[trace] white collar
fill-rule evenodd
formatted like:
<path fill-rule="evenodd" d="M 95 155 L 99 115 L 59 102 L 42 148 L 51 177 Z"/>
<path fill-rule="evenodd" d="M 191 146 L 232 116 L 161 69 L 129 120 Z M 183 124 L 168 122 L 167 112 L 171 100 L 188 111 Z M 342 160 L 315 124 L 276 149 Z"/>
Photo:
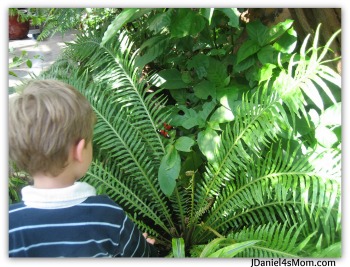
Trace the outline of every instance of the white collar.
<path fill-rule="evenodd" d="M 32 186 L 27 186 L 22 189 L 22 199 L 25 205 L 29 207 L 36 208 L 47 209 L 64 208 L 73 206 L 81 203 L 91 196 L 95 196 L 96 192 L 95 188 L 88 184 L 84 182 L 75 182 L 73 185 L 65 188 L 51 189 L 39 189 Z"/>

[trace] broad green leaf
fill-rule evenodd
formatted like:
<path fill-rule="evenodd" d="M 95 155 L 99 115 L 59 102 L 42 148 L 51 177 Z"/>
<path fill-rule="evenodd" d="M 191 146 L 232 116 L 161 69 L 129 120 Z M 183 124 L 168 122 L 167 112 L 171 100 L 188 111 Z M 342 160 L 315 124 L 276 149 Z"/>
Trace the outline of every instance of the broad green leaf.
<path fill-rule="evenodd" d="M 157 14 L 150 22 L 148 27 L 150 31 L 152 31 L 156 34 L 160 32 L 161 30 L 170 25 L 171 21 L 170 15 L 166 12 L 166 13 Z"/>
<path fill-rule="evenodd" d="M 251 88 L 255 87 L 257 81 L 259 81 L 259 74 L 260 66 L 258 64 L 254 64 L 246 71 L 245 76 L 249 83 L 248 83 Z"/>
<path fill-rule="evenodd" d="M 275 63 L 277 59 L 277 53 L 273 46 L 269 45 L 266 45 L 268 46 L 264 46 L 259 52 L 258 50 L 257 56 L 259 60 L 262 64 L 273 63 Z"/>
<path fill-rule="evenodd" d="M 199 55 L 195 55 L 192 59 L 188 60 L 186 64 L 188 69 L 194 69 L 199 79 L 203 79 L 202 78 L 207 76 L 207 70 L 209 67 L 209 56 L 201 54 L 197 54 Z"/>
<path fill-rule="evenodd" d="M 197 68 L 196 67 L 195 71 L 199 79 L 201 79 L 207 76 L 207 69 L 203 66 L 201 66 Z"/>
<path fill-rule="evenodd" d="M 17 63 L 20 62 L 20 58 L 18 56 L 14 56 L 16 57 L 13 57 L 12 61 L 13 63 Z"/>
<path fill-rule="evenodd" d="M 129 19 L 140 9 L 135 8 L 125 9 L 114 19 L 114 20 L 108 27 L 102 39 L 101 44 L 102 45 L 104 45 L 107 41 L 116 36 L 117 32 L 129 21 Z"/>
<path fill-rule="evenodd" d="M 191 83 L 193 80 L 189 71 L 183 71 L 182 73 L 182 77 L 181 75 L 183 82 L 185 82 L 187 84 Z"/>
<path fill-rule="evenodd" d="M 187 120 L 182 123 L 182 126 L 186 129 L 190 129 L 200 124 L 199 123 L 199 122 L 197 114 L 196 113 L 196 117 L 191 117 L 187 119 Z"/>
<path fill-rule="evenodd" d="M 158 75 L 164 82 L 161 85 L 162 88 L 171 89 L 180 89 L 185 88 L 188 86 L 182 79 L 182 74 L 176 69 L 166 69 L 159 72 Z"/>
<path fill-rule="evenodd" d="M 190 117 L 182 123 L 182 127 L 183 127 L 188 130 L 198 125 L 199 124 L 198 119 L 197 113 L 196 112 L 195 117 Z"/>
<path fill-rule="evenodd" d="M 238 100 L 243 93 L 248 91 L 250 89 L 248 85 L 245 85 L 237 83 L 234 83 L 230 85 L 230 86 L 222 88 L 218 88 L 217 91 L 217 99 L 220 103 L 223 106 L 228 108 L 234 112 L 236 108 L 241 102 L 242 101 Z"/>
<path fill-rule="evenodd" d="M 214 161 L 216 152 L 218 150 L 220 143 L 220 137 L 215 130 L 210 129 L 212 128 L 207 128 L 207 129 L 198 133 L 198 135 L 197 142 L 201 151 L 206 157 L 209 162 L 210 162 Z"/>
<path fill-rule="evenodd" d="M 199 118 L 198 113 L 194 110 L 183 105 L 179 105 L 178 108 L 178 110 L 183 112 L 185 114 L 181 115 L 177 114 L 172 119 L 172 125 L 177 126 L 181 126 L 185 128 L 186 129 L 190 129 L 200 124 L 201 123 L 203 123 L 203 120 Z"/>
<path fill-rule="evenodd" d="M 209 61 L 209 67 L 207 71 L 207 79 L 213 83 L 216 87 L 221 87 L 227 85 L 227 80 L 228 76 L 227 72 L 227 68 L 223 62 L 221 62 L 212 58 L 210 58 Z"/>
<path fill-rule="evenodd" d="M 26 62 L 26 64 L 30 69 L 32 66 L 32 61 L 28 59 Z"/>
<path fill-rule="evenodd" d="M 202 106 L 202 110 L 198 112 L 198 117 L 200 120 L 199 127 L 204 127 L 208 117 L 212 112 L 216 106 L 216 100 L 212 100 L 212 101 L 204 103 Z"/>
<path fill-rule="evenodd" d="M 212 101 L 206 102 L 202 105 L 202 109 L 198 111 L 198 112 L 191 108 L 187 108 L 187 107 L 183 105 L 179 105 L 178 108 L 180 110 L 185 114 L 182 115 L 178 115 L 180 114 L 175 115 L 172 119 L 172 124 L 175 126 L 181 126 L 185 128 L 186 129 L 190 129 L 196 126 L 200 127 L 201 128 L 205 127 L 207 118 L 211 112 L 212 112 L 216 105 L 216 101 Z"/>
<path fill-rule="evenodd" d="M 172 14 L 172 19 L 171 23 L 169 27 L 171 37 L 175 37 L 180 38 L 191 35 L 195 35 L 201 31 L 202 31 L 205 25 L 205 19 L 200 14 L 196 13 L 190 9 L 188 8 L 179 8 L 181 9 L 176 9 L 176 12 Z"/>
<path fill-rule="evenodd" d="M 292 53 L 296 47 L 297 43 L 297 33 L 294 29 L 293 27 L 289 29 L 273 44 L 273 47 L 278 51 L 284 53 Z"/>
<path fill-rule="evenodd" d="M 195 143 L 196 142 L 192 139 L 186 136 L 182 136 L 176 140 L 175 144 L 175 148 L 179 151 L 187 152 L 191 152 L 192 151 L 191 148 Z"/>
<path fill-rule="evenodd" d="M 210 116 L 210 121 L 221 123 L 232 121 L 234 120 L 234 115 L 231 110 L 223 106 L 222 106 L 215 110 L 215 111 L 211 117 Z"/>
<path fill-rule="evenodd" d="M 222 131 L 222 130 L 219 123 L 214 121 L 208 121 L 207 123 L 207 127 L 208 127 L 214 130 L 221 131 Z"/>
<path fill-rule="evenodd" d="M 234 71 L 239 73 L 244 71 L 246 70 L 255 64 L 257 60 L 255 56 L 251 56 L 242 61 L 238 64 L 234 64 Z"/>
<path fill-rule="evenodd" d="M 257 44 L 261 47 L 265 45 L 266 43 L 266 38 L 268 37 L 268 33 L 269 29 L 263 24 L 259 20 L 255 20 L 255 21 L 248 23 L 246 27 L 248 35 L 252 41 L 256 44 Z"/>
<path fill-rule="evenodd" d="M 223 88 L 217 89 L 216 96 L 217 100 L 225 107 L 229 108 L 230 106 L 231 108 L 230 103 L 232 103 L 238 99 L 239 92 L 239 88 L 235 85 L 233 86 L 231 86 Z"/>
<path fill-rule="evenodd" d="M 170 197 L 174 190 L 176 185 L 176 180 L 178 177 L 180 172 L 181 166 L 181 160 L 179 155 L 178 152 L 173 145 L 169 145 L 167 149 L 166 153 L 162 159 L 161 162 L 158 172 L 158 179 L 160 187 L 162 191 L 166 196 Z"/>
<path fill-rule="evenodd" d="M 175 258 L 184 258 L 185 256 L 185 248 L 184 239 L 182 238 L 172 238 L 172 249 L 174 257 Z"/>
<path fill-rule="evenodd" d="M 284 33 L 292 26 L 293 22 L 293 20 L 287 19 L 286 21 L 278 23 L 278 24 L 269 29 L 268 36 L 264 45 L 272 42 L 278 38 Z"/>
<path fill-rule="evenodd" d="M 166 162 L 165 160 L 166 165 L 166 169 L 170 169 L 174 167 L 178 162 L 178 157 L 179 155 L 176 150 L 174 146 L 174 145 L 171 144 L 166 147 L 166 154 L 163 158 L 163 159 L 166 158 Z"/>
<path fill-rule="evenodd" d="M 209 81 L 204 80 L 198 84 L 193 88 L 195 96 L 196 96 L 201 99 L 207 99 L 210 94 L 214 99 L 216 95 L 216 92 L 215 87 L 213 83 Z"/>
<path fill-rule="evenodd" d="M 136 58 L 135 62 L 135 66 L 141 69 L 148 63 L 153 61 L 154 60 L 164 52 L 165 45 L 157 47 L 152 47 L 143 55 Z"/>
<path fill-rule="evenodd" d="M 203 164 L 203 158 L 198 151 L 192 150 L 191 152 L 187 153 L 186 158 L 182 163 L 181 168 L 181 175 L 186 175 L 186 171 L 193 171 L 199 169 L 197 168 Z"/>
<path fill-rule="evenodd" d="M 247 40 L 247 41 L 243 43 L 243 44 L 239 49 L 237 53 L 237 64 L 248 58 L 248 57 L 257 53 L 260 49 L 260 48 L 259 44 L 252 40 Z"/>
<path fill-rule="evenodd" d="M 253 246 L 258 242 L 260 242 L 260 240 L 252 240 L 248 241 L 242 242 L 227 246 L 209 255 L 208 257 L 215 258 L 231 258 L 233 257 L 244 250 Z"/>
<path fill-rule="evenodd" d="M 187 93 L 186 89 L 180 89 L 176 90 L 170 90 L 171 97 L 176 101 L 179 106 L 185 105 L 188 100 L 187 97 Z M 177 126 L 179 126 L 178 124 Z"/>
<path fill-rule="evenodd" d="M 263 82 L 264 81 L 269 80 L 272 76 L 273 71 L 277 66 L 273 64 L 266 64 L 260 69 L 259 74 L 259 83 Z"/>
<path fill-rule="evenodd" d="M 155 36 L 150 38 L 144 42 L 143 43 L 140 47 L 139 50 L 140 52 L 144 50 L 145 48 L 152 47 L 156 45 L 165 40 L 164 36 L 160 35 L 161 36 Z"/>
<path fill-rule="evenodd" d="M 168 45 L 168 40 L 162 36 L 157 36 L 149 39 L 145 42 L 143 44 L 140 48 L 140 52 L 147 48 L 145 53 L 141 56 L 137 56 L 135 60 L 135 66 L 139 67 L 141 69 L 148 63 L 152 61 L 162 54 L 167 49 Z"/>
<path fill-rule="evenodd" d="M 210 57 L 206 55 L 201 54 L 197 54 L 199 55 L 196 55 L 192 58 L 187 61 L 186 64 L 188 69 L 194 68 L 195 69 L 199 67 L 200 66 L 204 65 L 205 68 L 208 68 L 209 66 L 209 59 Z"/>

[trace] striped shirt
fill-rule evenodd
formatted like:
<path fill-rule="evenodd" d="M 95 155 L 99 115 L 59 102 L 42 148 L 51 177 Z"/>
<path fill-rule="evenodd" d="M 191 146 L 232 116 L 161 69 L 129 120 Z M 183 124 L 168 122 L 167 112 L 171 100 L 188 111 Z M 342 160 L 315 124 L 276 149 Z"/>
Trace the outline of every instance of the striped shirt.
<path fill-rule="evenodd" d="M 9 257 L 144 257 L 157 256 L 154 246 L 150 245 L 136 226 L 126 215 L 123 209 L 106 196 L 97 196 L 93 194 L 80 200 L 73 205 L 69 205 L 69 196 L 65 195 L 63 207 L 56 198 L 55 203 L 51 203 L 49 208 L 35 207 L 42 204 L 36 198 L 36 204 L 31 203 L 25 195 L 26 190 L 22 190 L 23 198 L 27 200 L 23 202 L 11 205 L 9 211 Z M 85 183 L 75 183 L 74 194 L 69 194 L 74 204 L 73 196 L 79 196 L 81 187 L 91 187 Z M 29 191 L 36 191 L 32 187 Z"/>

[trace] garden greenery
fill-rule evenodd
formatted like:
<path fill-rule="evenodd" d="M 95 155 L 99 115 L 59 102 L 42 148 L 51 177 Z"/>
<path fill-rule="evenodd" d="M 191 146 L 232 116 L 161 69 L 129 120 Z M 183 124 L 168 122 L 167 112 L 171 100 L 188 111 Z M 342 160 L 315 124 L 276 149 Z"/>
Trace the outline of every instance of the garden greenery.
<path fill-rule="evenodd" d="M 94 160 L 84 180 L 97 188 L 98 192 L 107 194 L 123 207 L 139 228 L 157 239 L 157 246 L 163 257 L 341 257 L 341 120 L 341 77 L 327 65 L 326 54 L 330 52 L 329 45 L 338 32 L 323 46 L 318 45 L 318 36 L 323 27 L 316 28 L 313 40 L 309 37 L 299 44 L 291 19 L 268 28 L 259 21 L 244 24 L 239 20 L 240 8 L 206 9 L 124 9 L 103 27 L 91 27 L 77 36 L 76 41 L 68 45 L 62 56 L 41 78 L 55 78 L 69 83 L 80 90 L 89 99 L 98 118 L 94 134 Z"/>

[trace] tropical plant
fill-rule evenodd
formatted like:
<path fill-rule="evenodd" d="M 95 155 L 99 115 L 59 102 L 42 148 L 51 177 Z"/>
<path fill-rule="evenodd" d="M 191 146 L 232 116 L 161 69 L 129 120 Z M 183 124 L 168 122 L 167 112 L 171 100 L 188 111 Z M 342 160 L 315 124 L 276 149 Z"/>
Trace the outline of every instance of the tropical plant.
<path fill-rule="evenodd" d="M 119 31 L 115 37 L 106 38 L 99 32 L 94 31 L 79 35 L 75 43 L 69 44 L 62 58 L 48 71 L 43 74 L 42 78 L 55 78 L 68 82 L 80 90 L 88 98 L 98 118 L 94 134 L 94 160 L 84 180 L 95 186 L 99 193 L 106 193 L 122 206 L 140 228 L 156 238 L 163 255 L 167 255 L 173 246 L 173 256 L 182 256 L 185 248 L 186 256 L 241 257 L 254 257 L 339 256 L 341 247 L 340 168 L 341 153 L 340 120 L 329 120 L 332 115 L 340 116 L 340 76 L 328 67 L 323 59 L 332 40 L 323 47 L 318 47 L 317 38 L 320 28 L 318 28 L 311 48 L 307 50 L 307 39 L 302 45 L 300 51 L 285 59 L 281 53 L 274 63 L 264 63 L 264 77 L 251 84 L 251 88 L 233 96 L 225 81 L 219 89 L 209 84 L 213 100 L 199 102 L 195 115 L 201 114 L 202 126 L 198 123 L 187 128 L 181 126 L 171 132 L 168 140 L 158 133 L 164 124 L 176 116 L 177 106 L 168 105 L 166 96 L 159 90 L 153 90 L 158 84 L 172 83 L 163 76 L 153 72 L 146 76 L 142 75 L 139 62 L 141 56 L 125 31 Z M 224 111 L 228 109 L 233 118 L 225 119 Z M 219 64 L 213 59 L 212 63 L 220 68 Z M 203 83 L 201 88 L 207 89 Z"/>
<path fill-rule="evenodd" d="M 104 32 L 110 21 L 117 14 L 119 9 L 115 8 L 32 8 L 32 13 L 36 14 L 34 15 L 32 20 L 37 23 L 35 25 L 42 25 L 42 30 L 39 36 L 38 35 L 38 40 L 41 41 L 52 36 L 57 33 L 61 33 L 62 35 L 69 30 L 76 29 L 84 30 L 88 28 L 93 28 Z M 37 18 L 41 18 L 41 20 L 37 22 Z"/>
<path fill-rule="evenodd" d="M 24 22 L 29 21 L 31 26 L 37 26 L 44 22 L 46 18 L 44 11 L 48 9 L 36 8 L 9 8 L 9 17 L 13 16 L 13 17 L 17 16 L 19 22 Z"/>
<path fill-rule="evenodd" d="M 18 16 L 18 21 L 20 22 L 24 22 L 30 20 L 30 18 L 27 14 L 27 10 L 23 8 L 9 8 L 9 16 Z"/>
<path fill-rule="evenodd" d="M 9 163 L 9 181 L 8 185 L 9 193 L 9 204 L 16 203 L 20 201 L 21 201 L 21 196 L 20 192 L 23 187 L 31 183 L 31 182 L 27 174 L 22 171 L 18 170 L 18 169 L 14 163 L 10 162 Z"/>

